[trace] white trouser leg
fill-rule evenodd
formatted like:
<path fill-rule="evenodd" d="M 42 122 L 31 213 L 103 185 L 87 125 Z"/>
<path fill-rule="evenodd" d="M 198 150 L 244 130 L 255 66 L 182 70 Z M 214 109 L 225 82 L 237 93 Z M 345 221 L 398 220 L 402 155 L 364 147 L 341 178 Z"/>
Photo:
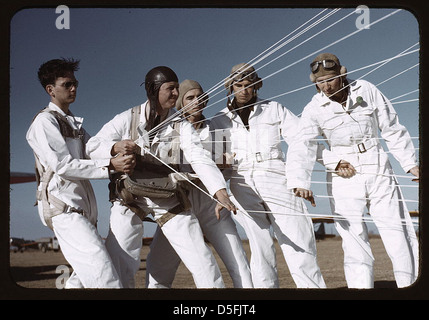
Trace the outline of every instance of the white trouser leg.
<path fill-rule="evenodd" d="M 140 218 L 136 216 L 133 212 L 116 201 L 112 204 L 110 219 L 110 226 L 108 235 L 106 239 L 106 247 L 111 257 L 117 271 L 119 275 L 124 288 L 135 288 L 135 275 L 139 268 L 141 262 L 140 255 L 143 237 L 143 224 Z"/>
<path fill-rule="evenodd" d="M 341 217 L 335 223 L 336 228 L 342 238 L 342 243 L 344 254 L 344 268 L 346 281 L 349 288 L 374 288 L 373 270 L 374 258 L 371 249 L 366 226 L 362 218 L 366 208 L 366 198 L 365 185 L 360 174 L 349 179 L 345 179 L 337 176 L 332 178 L 332 187 L 328 183 L 328 193 L 334 197 L 331 200 L 332 211 Z"/>
<path fill-rule="evenodd" d="M 235 288 L 253 288 L 252 276 L 251 273 L 249 263 L 240 238 L 238 234 L 233 219 L 228 215 L 228 216 L 217 221 L 212 225 L 202 225 L 203 232 L 216 251 L 223 262 L 231 277 Z"/>
<path fill-rule="evenodd" d="M 150 247 L 150 251 L 146 259 L 146 288 L 171 288 L 177 270 L 180 264 L 181 260 L 159 227 L 158 227 L 155 233 Z"/>
<path fill-rule="evenodd" d="M 192 202 L 192 212 L 196 211 L 196 216 L 204 234 L 217 252 L 224 263 L 232 279 L 235 288 L 253 288 L 249 264 L 234 222 L 229 213 L 224 210 L 221 215 L 221 219 L 218 221 L 214 213 L 216 203 L 211 199 L 204 195 L 201 191 L 195 189 L 190 193 L 189 197 Z M 158 227 L 153 239 L 150 252 L 147 257 L 146 266 L 146 284 L 148 288 L 171 288 L 174 278 L 176 272 L 181 260 L 168 241 Z"/>
<path fill-rule="evenodd" d="M 276 255 L 274 243 L 270 230 L 271 225 L 266 213 L 266 208 L 263 201 L 255 191 L 243 179 L 238 176 L 231 181 L 231 190 L 235 197 L 231 198 L 239 209 L 235 218 L 243 228 L 248 238 L 251 252 L 250 266 L 252 277 L 252 281 L 255 288 L 278 288 L 279 284 L 277 272 L 276 259 Z"/>
<path fill-rule="evenodd" d="M 308 211 L 302 199 L 293 195 L 291 191 L 287 190 L 285 178 L 283 172 L 279 173 L 269 171 L 259 170 L 254 175 L 254 181 L 256 189 L 262 198 L 269 212 L 268 216 L 275 234 L 292 277 L 295 283 L 298 288 L 326 288 L 326 286 L 317 261 L 317 255 L 316 244 L 313 225 L 311 218 L 304 215 Z"/>
<path fill-rule="evenodd" d="M 75 271 L 74 270 L 66 282 L 65 286 L 63 287 L 66 289 L 83 289 L 84 287 Z"/>
<path fill-rule="evenodd" d="M 276 252 L 273 238 L 270 229 L 270 224 L 266 215 L 262 213 L 257 214 L 249 213 L 239 210 L 236 217 L 235 217 L 245 231 L 248 239 L 251 253 L 250 262 L 250 268 L 252 277 L 252 281 L 254 288 L 279 288 L 279 284 L 276 261 Z"/>
<path fill-rule="evenodd" d="M 225 209 L 221 211 L 221 216 L 219 220 L 216 218 L 215 213 L 216 202 L 209 198 L 199 190 L 193 189 L 190 194 L 190 198 L 192 202 L 192 208 L 199 222 L 205 236 L 212 245 L 225 265 L 232 280 L 235 288 L 253 288 L 252 277 L 248 260 L 243 247 L 242 241 L 237 231 L 235 223 L 231 217 L 231 213 Z"/>
<path fill-rule="evenodd" d="M 418 241 L 406 204 L 403 200 L 402 194 L 393 177 L 387 177 L 379 176 L 373 179 L 371 194 L 370 211 L 382 239 L 387 252 L 392 262 L 395 277 L 398 287 L 405 287 L 411 285 L 417 278 L 418 274 L 419 256 Z"/>
<path fill-rule="evenodd" d="M 326 286 L 317 261 L 317 253 L 313 236 L 314 232 L 312 226 L 312 220 L 306 217 L 281 215 L 277 214 L 270 214 L 272 222 L 273 229 L 292 277 L 298 289 L 299 288 L 326 288 Z M 290 212 L 295 215 L 298 212 Z"/>
<path fill-rule="evenodd" d="M 342 239 L 342 246 L 344 254 L 344 269 L 346 281 L 349 288 L 374 288 L 374 276 L 373 272 L 374 260 L 368 236 L 366 225 L 363 223 L 354 222 L 358 219 L 360 220 L 361 215 L 351 215 L 345 215 L 349 220 L 341 220 L 336 222 L 335 226 Z"/>
<path fill-rule="evenodd" d="M 204 233 L 217 252 L 224 263 L 232 279 L 235 288 L 253 288 L 252 279 L 249 264 L 240 240 L 233 233 L 229 234 L 228 229 L 230 225 L 229 223 L 225 225 L 218 223 L 219 228 L 223 227 L 222 237 L 211 235 L 211 229 L 207 234 L 204 230 Z M 146 286 L 149 288 L 171 288 L 175 274 L 180 264 L 181 260 L 160 229 L 158 228 L 154 236 L 146 262 Z"/>
<path fill-rule="evenodd" d="M 192 213 L 188 211 L 176 215 L 163 225 L 161 229 L 164 234 L 176 252 L 190 272 L 191 272 L 197 288 L 225 288 L 224 283 L 217 263 L 210 249 L 205 243 L 201 229 L 197 219 Z"/>
<path fill-rule="evenodd" d="M 76 213 L 63 213 L 52 218 L 53 228 L 64 256 L 73 268 L 81 283 L 84 288 L 121 288 L 122 286 L 111 259 L 101 238 L 95 226 L 90 223 L 83 215 Z"/>

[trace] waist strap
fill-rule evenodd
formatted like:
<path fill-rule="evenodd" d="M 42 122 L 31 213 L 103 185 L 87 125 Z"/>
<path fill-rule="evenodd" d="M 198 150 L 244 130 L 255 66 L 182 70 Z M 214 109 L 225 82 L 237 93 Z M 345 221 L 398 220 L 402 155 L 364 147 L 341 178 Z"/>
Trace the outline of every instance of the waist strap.
<path fill-rule="evenodd" d="M 243 158 L 243 161 L 252 161 L 261 162 L 269 160 L 278 159 L 283 159 L 284 157 L 284 153 L 280 151 L 275 151 L 271 152 L 262 152 L 250 153 L 246 154 Z"/>
<path fill-rule="evenodd" d="M 370 139 L 360 143 L 349 146 L 333 146 L 332 149 L 333 152 L 344 154 L 361 153 L 365 153 L 373 147 L 378 145 L 378 142 L 374 139 Z"/>
<path fill-rule="evenodd" d="M 48 192 L 48 185 L 53 175 L 53 171 L 49 169 L 46 174 L 41 180 L 41 190 L 37 190 L 36 194 L 37 200 L 42 202 L 43 217 L 47 226 L 53 231 L 52 218 L 60 214 L 67 212 L 76 212 L 83 215 L 85 213 L 81 210 L 69 206 L 65 203 Z"/>

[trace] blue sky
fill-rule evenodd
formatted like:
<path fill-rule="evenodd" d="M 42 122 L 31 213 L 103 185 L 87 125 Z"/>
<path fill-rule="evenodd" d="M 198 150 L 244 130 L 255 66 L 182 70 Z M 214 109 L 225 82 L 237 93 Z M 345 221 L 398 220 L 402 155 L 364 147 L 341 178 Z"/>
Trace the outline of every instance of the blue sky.
<path fill-rule="evenodd" d="M 280 9 L 211 9 L 77 8 L 70 7 L 70 29 L 57 29 L 55 23 L 60 14 L 55 13 L 55 8 L 24 9 L 16 13 L 11 22 L 10 61 L 10 171 L 33 172 L 34 156 L 24 137 L 34 115 L 50 101 L 37 79 L 37 70 L 44 61 L 60 57 L 72 57 L 81 60 L 80 70 L 75 74 L 80 83 L 77 100 L 70 108 L 74 114 L 84 117 L 84 127 L 93 136 L 101 127 L 118 113 L 145 101 L 145 91 L 141 84 L 147 71 L 158 65 L 166 65 L 174 69 L 180 80 L 189 79 L 198 80 L 206 91 L 226 77 L 234 64 L 249 61 L 319 13 L 324 8 Z M 354 11 L 354 7 L 340 11 L 255 65 L 264 82 L 259 94 L 263 98 L 273 98 L 298 115 L 316 92 L 309 80 L 309 63 L 321 49 L 357 30 L 356 21 L 362 14 L 355 13 L 322 33 L 314 35 Z M 333 52 L 350 71 L 390 58 L 419 42 L 418 23 L 412 13 L 404 10 L 321 51 Z M 40 223 L 35 206 L 35 183 L 11 184 L 10 201 L 10 236 L 32 239 L 52 235 L 51 231 Z M 417 99 L 419 86 L 419 68 L 415 67 L 378 87 L 390 99 L 412 92 L 396 101 Z M 419 52 L 395 60 L 363 78 L 377 84 L 419 63 Z M 107 180 L 92 181 L 99 209 L 99 231 L 102 236 L 107 236 L 110 205 L 108 201 Z M 418 137 L 419 106 L 417 100 L 394 105 L 400 120 L 408 129 L 412 137 Z M 395 159 L 393 165 L 403 189 L 410 210 L 418 209 L 418 190 L 398 165 Z M 312 188 L 316 195 L 317 208 L 309 208 L 312 213 L 331 214 L 325 194 L 326 184 L 314 183 Z M 226 92 L 221 87 L 211 95 L 206 117 L 212 116 L 225 106 Z M 371 23 L 397 9 L 369 9 L 369 19 Z M 372 69 L 368 68 L 351 74 L 349 78 L 359 78 Z M 325 173 L 315 172 L 312 179 L 316 182 L 323 182 Z M 145 236 L 151 236 L 154 225 L 146 225 Z M 415 147 L 419 147 L 418 140 L 413 140 Z"/>

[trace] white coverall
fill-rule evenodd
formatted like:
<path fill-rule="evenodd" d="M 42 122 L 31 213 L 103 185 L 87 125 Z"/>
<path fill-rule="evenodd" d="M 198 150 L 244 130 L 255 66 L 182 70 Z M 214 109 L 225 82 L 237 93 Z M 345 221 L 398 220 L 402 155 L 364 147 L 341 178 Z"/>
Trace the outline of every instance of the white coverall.
<path fill-rule="evenodd" d="M 192 188 L 188 196 L 192 205 L 192 211 L 198 219 L 199 223 L 206 238 L 212 245 L 224 263 L 232 279 L 235 288 L 252 288 L 253 286 L 249 264 L 234 222 L 229 211 L 222 209 L 220 221 L 216 219 L 215 212 L 216 203 L 200 190 L 196 188 Z M 151 245 L 150 252 L 147 257 L 146 264 L 146 286 L 149 288 L 171 288 L 176 272 L 181 260 L 158 227 Z M 208 124 L 210 120 L 206 120 L 201 128 L 197 130 L 200 136 L 201 142 L 206 149 L 211 152 L 212 142 Z M 192 172 L 193 170 L 189 164 L 183 164 L 179 167 L 181 172 Z M 202 184 L 198 182 L 198 186 L 207 192 Z"/>
<path fill-rule="evenodd" d="M 83 139 L 64 138 L 61 134 L 60 127 L 56 118 L 48 112 L 42 112 L 35 118 L 28 131 L 26 137 L 29 144 L 45 169 L 50 168 L 55 172 L 48 185 L 48 192 L 63 202 L 67 205 L 66 212 L 57 215 L 52 218 L 53 229 L 65 258 L 73 268 L 73 273 L 66 283 L 66 288 L 122 288 L 121 283 L 101 237 L 95 227 L 98 213 L 95 196 L 89 179 L 107 179 L 110 159 L 102 160 L 92 160 L 86 159 L 84 145 L 90 137 L 82 128 Z M 83 119 L 71 114 L 67 115 L 57 106 L 51 102 L 49 108 L 65 116 L 73 129 L 81 129 Z M 38 201 L 38 211 L 43 224 L 46 225 L 43 215 L 43 206 L 42 201 Z M 83 214 L 77 213 L 76 210 L 83 210 Z"/>
<path fill-rule="evenodd" d="M 296 164 L 300 164 L 301 168 L 289 166 L 287 175 L 289 188 L 301 187 L 309 189 L 312 170 L 317 152 L 317 137 L 323 135 L 331 150 L 323 153 L 323 161 L 327 169 L 333 171 L 340 160 L 346 160 L 356 168 L 357 174 L 350 178 L 343 178 L 334 173 L 328 173 L 328 192 L 333 213 L 346 218 L 335 221 L 335 225 L 343 240 L 345 277 L 350 288 L 373 288 L 373 266 L 374 258 L 371 251 L 367 230 L 362 218 L 367 208 L 379 231 L 387 252 L 392 261 L 395 277 L 398 287 L 408 286 L 414 282 L 418 274 L 418 241 L 405 203 L 387 155 L 379 143 L 378 132 L 385 141 L 391 153 L 399 162 L 406 173 L 416 165 L 415 150 L 408 131 L 398 121 L 398 116 L 388 99 L 372 84 L 364 80 L 350 81 L 351 85 L 345 109 L 338 103 L 331 100 L 322 92 L 315 95 L 304 109 L 300 123 L 300 138 L 295 145 L 290 146 L 291 155 L 287 160 Z M 362 103 L 358 103 L 358 97 L 363 99 Z M 307 146 L 307 150 L 302 149 Z"/>
<path fill-rule="evenodd" d="M 176 215 L 162 226 L 161 230 L 193 276 L 197 288 L 224 288 L 224 283 L 218 265 L 209 247 L 204 243 L 203 234 L 197 219 L 190 209 L 189 210 Z M 124 287 L 134 287 L 134 277 L 139 267 L 143 233 L 143 223 L 132 211 L 118 201 L 115 201 L 112 207 L 110 221 L 110 228 L 106 243 L 106 247 L 111 255 Z M 226 187 L 226 183 L 222 174 L 211 159 L 210 154 L 205 151 L 197 133 L 188 121 L 180 121 L 180 147 L 183 151 L 186 158 L 211 195 L 213 195 L 219 190 Z M 109 158 L 112 147 L 115 143 L 122 140 L 130 139 L 131 109 L 117 115 L 100 130 L 87 144 L 87 151 L 91 158 Z M 163 160 L 167 160 L 169 152 L 172 148 L 174 124 L 175 118 L 158 131 L 151 144 L 151 152 Z M 140 208 L 151 208 L 154 212 L 156 221 L 171 209 L 180 203 L 176 198 L 164 199 L 156 199 L 142 198 L 139 202 Z M 147 102 L 141 105 L 140 127 L 144 128 L 147 122 L 145 114 L 148 106 Z M 176 110 L 170 109 L 167 117 L 171 116 Z"/>
<path fill-rule="evenodd" d="M 277 102 L 258 99 L 249 117 L 249 129 L 246 129 L 241 119 L 236 112 L 232 112 L 225 108 L 211 120 L 211 130 L 217 130 L 215 139 L 222 142 L 222 134 L 228 143 L 227 151 L 231 154 L 235 153 L 235 165 L 230 181 L 230 188 L 239 211 L 235 217 L 244 229 L 249 240 L 251 251 L 250 263 L 254 288 L 275 288 L 279 287 L 274 243 L 270 231 L 272 227 L 297 288 L 322 288 L 326 287 L 317 262 L 314 231 L 312 221 L 306 214 L 308 210 L 302 200 L 286 189 L 285 164 L 281 144 L 282 136 L 287 143 L 296 133 L 298 118 Z"/>

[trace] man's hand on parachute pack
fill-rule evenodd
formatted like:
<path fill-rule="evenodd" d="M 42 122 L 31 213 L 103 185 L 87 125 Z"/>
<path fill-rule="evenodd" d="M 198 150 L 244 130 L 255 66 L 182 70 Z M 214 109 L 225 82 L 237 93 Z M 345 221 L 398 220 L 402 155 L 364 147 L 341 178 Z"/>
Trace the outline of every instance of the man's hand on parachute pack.
<path fill-rule="evenodd" d="M 123 141 L 116 142 L 113 146 L 111 152 L 112 157 L 118 155 L 116 154 L 129 155 L 134 154 L 138 152 L 139 147 L 134 141 L 130 140 L 121 140 Z"/>
<path fill-rule="evenodd" d="M 135 154 L 139 148 L 135 142 L 131 140 L 124 140 L 122 141 L 116 142 L 112 148 L 111 154 L 114 156 L 111 160 L 111 164 L 110 170 L 113 166 L 113 169 L 118 172 L 122 172 L 127 174 L 131 174 L 136 164 Z"/>
<path fill-rule="evenodd" d="M 234 211 L 233 212 L 235 215 L 237 210 L 235 206 L 230 199 L 226 189 L 221 189 L 216 192 L 215 197 L 218 201 L 216 205 L 215 212 L 216 216 L 219 221 L 220 217 L 220 211 L 224 208 L 225 208 L 230 211 Z"/>
<path fill-rule="evenodd" d="M 111 158 L 109 169 L 114 170 L 118 172 L 122 172 L 127 174 L 131 174 L 133 171 L 136 164 L 135 158 L 135 154 L 125 155 L 118 153 L 115 157 Z"/>

